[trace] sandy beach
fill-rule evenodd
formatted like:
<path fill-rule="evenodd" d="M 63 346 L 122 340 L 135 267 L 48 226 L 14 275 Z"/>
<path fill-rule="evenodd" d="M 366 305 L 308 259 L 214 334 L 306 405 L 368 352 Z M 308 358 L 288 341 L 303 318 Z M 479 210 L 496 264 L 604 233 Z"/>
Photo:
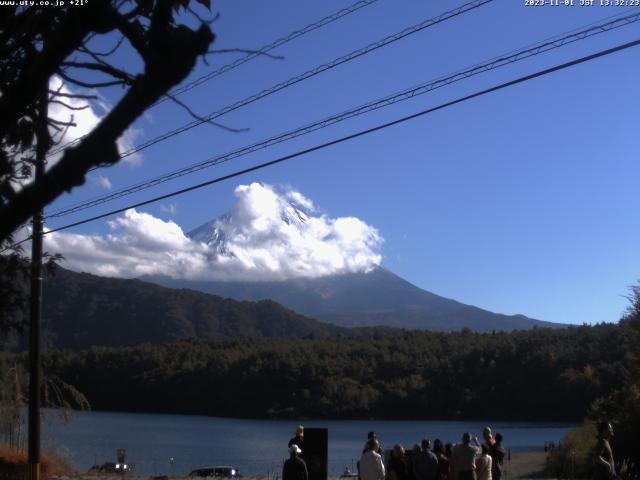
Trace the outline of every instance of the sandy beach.
<path fill-rule="evenodd" d="M 503 476 L 503 480 L 525 479 L 534 478 L 538 479 L 542 478 L 546 455 L 544 452 L 533 451 L 529 452 L 524 452 L 512 453 L 510 462 L 505 462 L 505 467 Z M 54 476 L 52 480 L 121 480 L 124 478 L 119 475 L 100 475 L 83 473 L 79 473 L 71 476 Z M 186 479 L 193 480 L 193 477 L 182 477 L 178 476 L 166 477 L 138 476 L 138 475 L 125 475 L 125 478 L 129 480 L 149 480 L 153 478 L 162 478 L 170 480 L 179 480 Z M 264 475 L 260 476 L 249 476 L 241 477 L 245 480 L 279 480 L 278 477 Z M 340 477 L 329 477 L 329 480 L 340 480 Z"/>

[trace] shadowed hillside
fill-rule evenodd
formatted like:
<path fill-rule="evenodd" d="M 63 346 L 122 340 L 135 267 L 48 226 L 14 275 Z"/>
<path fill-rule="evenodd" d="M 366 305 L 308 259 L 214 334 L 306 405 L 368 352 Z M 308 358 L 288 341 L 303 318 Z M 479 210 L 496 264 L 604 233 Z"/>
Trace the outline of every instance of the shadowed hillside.
<path fill-rule="evenodd" d="M 76 273 L 58 267 L 55 277 L 46 278 L 43 295 L 43 321 L 48 343 L 63 349 L 85 348 L 92 345 L 122 346 L 148 342 L 162 342 L 188 338 L 209 338 L 235 336 L 305 336 L 312 335 L 322 337 L 343 332 L 341 328 L 325 324 L 298 314 L 272 301 L 241 302 L 185 289 L 170 289 L 138 280 L 105 278 L 83 273 Z"/>

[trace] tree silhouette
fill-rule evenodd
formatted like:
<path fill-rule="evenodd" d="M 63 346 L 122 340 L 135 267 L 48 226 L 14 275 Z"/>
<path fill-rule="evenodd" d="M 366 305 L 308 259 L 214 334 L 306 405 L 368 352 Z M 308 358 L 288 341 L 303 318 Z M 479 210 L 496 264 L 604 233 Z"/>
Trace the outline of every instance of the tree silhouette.
<path fill-rule="evenodd" d="M 120 159 L 116 141 L 141 114 L 186 77 L 193 68 L 199 56 L 205 55 L 215 37 L 208 24 L 195 10 L 190 0 L 125 0 L 117 2 L 94 1 L 62 8 L 40 6 L 5 8 L 0 11 L 0 155 L 0 243 L 5 245 L 10 236 L 34 214 L 62 194 L 84 183 L 88 171 L 95 167 L 112 165 Z M 36 156 L 36 147 L 48 151 L 73 124 L 73 111 L 84 108 L 76 106 L 78 100 L 90 102 L 96 96 L 49 89 L 50 80 L 55 74 L 66 84 L 93 89 L 117 87 L 124 88 L 125 92 L 119 101 L 91 132 L 63 150 L 58 162 L 36 181 L 25 184 L 30 179 Z M 116 49 L 126 45 L 138 55 L 142 66 L 138 71 L 128 71 L 117 67 L 110 61 Z M 55 103 L 70 111 L 69 121 L 65 121 L 45 115 L 46 122 L 39 121 L 50 103 Z M 99 52 L 90 46 L 93 39 L 106 35 L 117 38 L 114 48 Z M 194 29 L 179 23 L 180 12 L 195 18 L 199 26 Z M 195 0 L 206 8 L 210 7 L 208 0 Z M 38 133 L 42 134 L 43 141 L 35 141 Z"/>

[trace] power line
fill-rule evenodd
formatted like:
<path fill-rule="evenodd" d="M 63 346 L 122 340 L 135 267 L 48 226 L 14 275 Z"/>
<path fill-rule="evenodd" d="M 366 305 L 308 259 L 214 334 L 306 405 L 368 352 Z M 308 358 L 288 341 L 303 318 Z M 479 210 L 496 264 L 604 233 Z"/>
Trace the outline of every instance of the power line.
<path fill-rule="evenodd" d="M 285 44 L 305 34 L 331 23 L 340 18 L 372 4 L 379 0 L 361 0 L 350 6 L 292 33 L 265 46 L 260 49 L 221 67 L 214 71 L 200 77 L 172 91 L 171 95 L 179 95 L 194 88 L 247 62 Z M 155 103 L 157 104 L 165 101 L 167 97 L 163 97 Z"/>
<path fill-rule="evenodd" d="M 230 71 L 248 62 L 304 35 L 318 29 L 374 3 L 379 0 L 359 0 L 353 4 L 289 34 L 262 47 L 257 50 L 248 53 L 244 56 L 222 66 L 217 69 L 173 90 L 169 95 L 176 96 L 192 89 L 212 79 Z M 59 153 L 70 146 L 80 142 L 85 137 L 83 136 L 76 139 L 72 140 L 50 152 L 49 156 Z M 151 108 L 167 100 L 170 96 L 163 96 L 150 107 Z"/>
<path fill-rule="evenodd" d="M 503 89 L 540 77 L 633 47 L 640 45 L 640 39 L 604 50 L 515 79 L 421 111 L 407 116 L 388 122 L 321 144 L 263 163 L 172 192 L 105 213 L 49 230 L 45 234 L 57 232 L 107 217 L 127 210 L 132 208 L 136 208 L 179 195 L 274 165 L 360 137 L 446 108 Z"/>
<path fill-rule="evenodd" d="M 126 187 L 114 192 L 49 213 L 45 218 L 58 218 L 109 202 L 166 182 L 231 160 L 330 126 L 343 121 L 423 94 L 478 74 L 532 57 L 569 44 L 640 20 L 640 11 L 630 15 L 600 24 L 589 24 L 589 28 L 575 29 L 568 35 L 561 34 L 528 47 L 522 48 L 453 73 L 368 103 L 355 108 L 278 135 L 222 155 L 215 156 L 193 165 Z"/>
<path fill-rule="evenodd" d="M 158 143 L 185 132 L 280 91 L 284 89 L 367 54 L 404 38 L 408 36 L 472 10 L 473 10 L 494 0 L 474 0 L 455 9 L 447 11 L 435 17 L 426 20 L 387 37 L 328 62 L 289 79 L 207 115 L 201 119 L 196 120 L 154 138 L 122 153 L 120 157 L 125 158 Z"/>
<path fill-rule="evenodd" d="M 130 149 L 119 154 L 120 159 L 130 156 L 158 143 L 169 139 L 222 116 L 287 88 L 291 86 L 325 72 L 413 34 L 489 3 L 495 0 L 473 0 L 454 9 L 444 12 L 437 16 L 429 19 L 356 50 L 291 78 L 283 82 L 279 83 L 207 115 L 200 119 L 194 120 L 182 126 L 164 133 Z"/>
<path fill-rule="evenodd" d="M 51 213 L 45 218 L 61 217 L 143 190 L 174 179 L 230 160 L 297 137 L 345 120 L 428 92 L 483 72 L 525 59 L 591 36 L 600 33 L 640 20 L 640 12 L 606 23 L 600 24 L 564 37 L 557 36 L 525 49 L 515 50 L 513 54 L 500 56 L 485 62 L 437 79 L 366 104 L 353 109 L 242 148 L 226 154 L 217 156 L 187 167 L 119 190 Z"/>
<path fill-rule="evenodd" d="M 469 100 L 561 70 L 627 49 L 640 45 L 640 40 L 635 40 L 586 56 L 515 79 L 436 106 L 411 115 L 364 130 L 303 150 L 248 168 L 179 190 L 98 215 L 43 232 L 43 235 L 64 230 L 120 213 L 132 208 L 136 208 L 179 195 L 271 166 L 295 158 L 387 128 Z M 0 254 L 13 249 L 31 239 L 30 236 L 3 249 Z"/>

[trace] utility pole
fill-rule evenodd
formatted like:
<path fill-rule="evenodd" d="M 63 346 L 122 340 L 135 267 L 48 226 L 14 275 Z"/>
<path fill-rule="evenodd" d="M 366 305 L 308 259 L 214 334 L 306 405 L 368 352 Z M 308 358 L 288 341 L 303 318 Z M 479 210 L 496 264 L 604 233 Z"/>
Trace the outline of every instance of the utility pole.
<path fill-rule="evenodd" d="M 43 226 L 43 210 L 39 209 L 33 217 L 32 226 L 32 244 L 30 298 L 30 326 L 29 349 L 29 374 L 30 380 L 29 389 L 28 428 L 28 456 L 29 480 L 40 480 L 40 400 L 41 394 L 40 345 L 41 304 L 42 298 L 42 264 L 43 242 L 42 238 Z M 39 181 L 44 174 L 46 153 L 49 147 L 49 138 L 47 121 L 48 113 L 48 92 L 45 87 L 40 96 L 36 126 L 35 182 Z"/>

